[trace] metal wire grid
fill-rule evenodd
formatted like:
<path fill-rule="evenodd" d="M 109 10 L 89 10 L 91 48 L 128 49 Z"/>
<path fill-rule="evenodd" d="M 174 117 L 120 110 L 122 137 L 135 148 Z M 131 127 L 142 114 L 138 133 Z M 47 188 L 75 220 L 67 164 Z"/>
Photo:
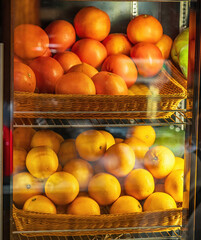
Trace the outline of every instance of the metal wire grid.
<path fill-rule="evenodd" d="M 26 237 L 19 234 L 13 234 L 11 239 L 14 240 L 116 240 L 121 239 L 121 240 L 125 239 L 126 240 L 133 239 L 148 240 L 146 239 L 153 240 L 170 240 L 168 239 L 180 240 L 181 238 L 181 230 L 173 231 L 174 230 L 167 232 L 156 232 L 146 233 L 126 234 L 122 234 L 114 235 L 116 234 L 109 235 L 111 234 L 93 236 L 89 235 L 81 236 L 74 236 L 70 237 L 62 236 L 51 236 L 31 237 Z"/>
<path fill-rule="evenodd" d="M 179 112 L 176 114 L 174 113 L 171 117 L 163 119 L 54 119 L 32 118 L 16 118 L 15 117 L 13 126 L 16 127 L 34 127 L 32 128 L 44 127 L 53 128 L 58 127 L 62 128 L 62 127 L 66 128 L 71 127 L 124 127 L 138 125 L 151 125 L 156 126 L 169 125 L 176 124 L 174 125 L 187 124 L 191 124 L 191 119 L 187 118 L 185 112 Z"/>

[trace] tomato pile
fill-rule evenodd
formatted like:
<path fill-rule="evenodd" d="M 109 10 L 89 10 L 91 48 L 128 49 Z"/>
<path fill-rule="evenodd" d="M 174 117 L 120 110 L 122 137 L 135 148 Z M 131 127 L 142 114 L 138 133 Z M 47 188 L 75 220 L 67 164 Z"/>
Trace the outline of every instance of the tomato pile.
<path fill-rule="evenodd" d="M 65 20 L 56 20 L 52 22 L 44 29 L 36 25 L 30 24 L 22 24 L 17 26 L 14 31 L 14 90 L 24 92 L 52 93 L 61 94 L 86 94 L 129 95 L 128 89 L 134 84 L 139 76 L 152 78 L 159 73 L 164 63 L 164 59 L 168 58 L 172 44 L 172 39 L 163 33 L 163 28 L 160 22 L 153 16 L 144 14 L 136 17 L 129 22 L 127 26 L 127 33 L 110 33 L 111 27 L 110 17 L 107 13 L 95 7 L 91 6 L 82 8 L 75 16 L 73 25 L 69 22 Z"/>

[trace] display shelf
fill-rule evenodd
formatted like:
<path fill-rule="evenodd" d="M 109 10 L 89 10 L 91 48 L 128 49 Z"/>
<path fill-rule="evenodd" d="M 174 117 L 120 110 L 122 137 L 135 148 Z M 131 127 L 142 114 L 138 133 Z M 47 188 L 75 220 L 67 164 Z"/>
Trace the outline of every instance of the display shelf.
<path fill-rule="evenodd" d="M 111 234 L 92 236 L 88 235 L 82 236 L 74 236 L 70 237 L 62 236 L 55 236 L 35 237 L 27 237 L 23 236 L 20 234 L 13 234 L 12 239 L 13 240 L 108 240 L 127 239 L 138 239 L 143 240 L 147 239 L 154 240 L 170 240 L 168 239 L 180 240 L 181 238 L 181 231 L 179 230 L 175 230 L 177 231 L 171 230 L 173 231 L 161 232 L 139 233 L 135 234 L 127 234 L 109 235 Z"/>
<path fill-rule="evenodd" d="M 61 128 L 76 127 L 125 127 L 137 125 L 146 125 L 159 126 L 170 125 L 191 124 L 191 119 L 187 118 L 186 114 L 184 111 L 180 111 L 173 114 L 171 117 L 162 119 L 56 119 L 34 118 L 15 118 L 14 121 L 13 126 L 16 127 L 23 127 L 44 128 L 48 127 L 49 128 L 53 128 L 57 127 Z"/>

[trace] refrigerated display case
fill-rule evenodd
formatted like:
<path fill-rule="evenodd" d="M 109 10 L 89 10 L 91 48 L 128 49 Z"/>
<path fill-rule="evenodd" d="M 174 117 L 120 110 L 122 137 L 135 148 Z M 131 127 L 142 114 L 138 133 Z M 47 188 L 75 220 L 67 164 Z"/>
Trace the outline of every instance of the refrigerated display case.
<path fill-rule="evenodd" d="M 200 1 L 129 1 L 25 0 L 2 0 L 1 5 L 0 52 L 1 60 L 1 119 L 2 144 L 0 148 L 2 156 L 1 171 L 1 239 L 92 239 L 200 239 L 200 170 L 200 70 L 201 10 Z M 70 58 L 58 59 L 65 52 L 76 55 L 77 63 L 68 62 Z M 61 50 L 62 42 L 71 37 L 72 43 Z M 127 79 L 125 67 L 129 61 L 131 75 Z M 108 37 L 120 35 L 119 39 L 108 44 Z M 141 16 L 142 25 L 134 25 L 132 21 Z M 78 63 L 82 65 L 81 70 L 68 70 Z M 121 56 L 120 61 L 114 63 L 110 56 Z M 142 49 L 137 56 L 139 44 L 150 47 Z M 89 8 L 94 10 L 89 20 L 82 18 L 90 15 Z M 84 47 L 78 44 L 82 41 L 88 42 Z M 109 76 L 114 77 L 106 86 Z M 69 29 L 61 30 L 66 23 Z M 150 15 L 152 20 L 143 22 Z M 165 33 L 166 41 L 160 42 Z M 180 35 L 189 29 L 182 39 Z M 152 34 L 147 37 L 148 27 Z M 149 53 L 150 48 L 157 53 Z M 30 77 L 32 81 L 27 86 Z"/>

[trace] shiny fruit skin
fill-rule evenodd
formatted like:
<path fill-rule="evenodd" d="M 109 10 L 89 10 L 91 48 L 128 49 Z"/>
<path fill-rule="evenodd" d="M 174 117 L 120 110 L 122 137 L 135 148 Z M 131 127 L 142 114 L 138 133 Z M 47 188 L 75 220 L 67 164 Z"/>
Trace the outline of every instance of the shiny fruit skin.
<path fill-rule="evenodd" d="M 28 92 L 34 92 L 36 87 L 36 79 L 35 74 L 31 68 L 27 65 L 20 62 L 15 62 L 14 65 L 14 89 L 15 91 Z"/>
<path fill-rule="evenodd" d="M 92 95 L 96 94 L 96 91 L 95 86 L 91 78 L 90 78 L 85 74 L 81 72 L 70 72 L 65 74 L 58 80 L 58 81 L 55 88 L 55 93 L 58 94 L 75 94 Z"/>
<path fill-rule="evenodd" d="M 54 93 L 56 83 L 61 76 L 62 76 L 64 72 L 62 67 L 61 66 L 58 61 L 57 62 L 54 58 L 48 57 L 39 57 L 30 62 L 29 66 L 31 67 L 35 74 L 36 78 L 36 82 L 37 88 L 38 88 L 40 93 Z"/>
<path fill-rule="evenodd" d="M 99 173 L 95 175 L 94 175 L 90 181 L 88 187 L 88 192 L 90 196 L 91 197 L 99 204 L 105 206 L 103 205 L 108 205 L 113 203 L 113 202 L 119 198 L 121 191 L 121 187 L 119 182 L 117 179 L 117 178 L 110 174 L 106 173 Z"/>
<path fill-rule="evenodd" d="M 134 152 L 131 147 L 124 143 L 118 143 L 120 144 L 115 144 L 110 147 L 106 152 L 103 159 L 104 166 L 107 171 L 117 177 L 123 177 L 130 173 L 134 167 L 135 165 L 135 156 Z"/>
<path fill-rule="evenodd" d="M 111 33 L 113 34 L 109 34 L 102 42 L 105 47 L 106 47 L 108 56 L 111 55 L 116 54 L 120 54 L 118 53 L 124 54 L 128 56 L 130 55 L 130 50 L 132 46 L 128 39 L 126 35 L 121 33 Z"/>
<path fill-rule="evenodd" d="M 122 77 L 116 74 L 104 71 L 102 71 L 93 76 L 92 79 L 96 88 L 96 94 L 111 95 L 127 95 L 128 93 L 128 89 L 126 84 Z"/>
<path fill-rule="evenodd" d="M 92 66 L 88 64 L 83 62 L 84 63 L 82 63 L 75 65 L 68 70 L 68 74 L 70 72 L 81 72 L 85 74 L 89 77 L 91 78 L 96 74 L 98 73 L 98 70 Z"/>
<path fill-rule="evenodd" d="M 93 215 L 100 215 L 100 208 L 97 202 L 91 198 L 84 196 L 80 196 L 76 198 L 72 203 L 68 205 L 67 210 L 67 214 L 78 215 L 82 215 L 86 216 Z"/>
<path fill-rule="evenodd" d="M 101 69 L 102 71 L 106 71 L 114 73 L 122 77 L 126 83 L 128 88 L 134 84 L 136 82 L 138 73 L 135 65 L 131 58 L 123 54 L 114 54 L 116 55 L 111 55 L 106 58 L 102 65 Z"/>
<path fill-rule="evenodd" d="M 104 136 L 106 140 L 106 150 L 110 147 L 115 144 L 115 142 L 114 138 L 111 133 L 108 132 L 104 130 L 99 130 L 99 132 L 101 132 Z"/>
<path fill-rule="evenodd" d="M 104 154 L 106 150 L 106 141 L 104 136 L 99 131 L 95 130 L 86 130 L 78 135 L 75 142 L 76 146 L 76 148 L 81 158 L 82 158 L 88 161 L 96 161 L 101 158 Z"/>
<path fill-rule="evenodd" d="M 13 200 L 17 207 L 23 207 L 24 204 L 26 200 L 33 196 L 38 194 L 42 194 L 43 190 L 42 182 L 40 182 L 28 172 L 20 172 L 22 173 L 15 174 L 13 177 Z"/>
<path fill-rule="evenodd" d="M 64 205 L 68 204 L 74 200 L 77 196 L 79 192 L 79 184 L 77 180 L 72 174 L 65 172 L 61 171 L 63 172 L 57 172 L 51 175 L 46 182 L 45 187 L 45 192 L 47 197 L 51 200 L 57 205 Z"/>
<path fill-rule="evenodd" d="M 74 24 L 76 31 L 77 35 L 81 38 L 89 38 L 94 39 L 100 41 L 104 40 L 106 38 L 110 31 L 110 19 L 107 13 L 93 6 L 88 6 L 90 7 L 85 7 L 80 10 L 76 15 L 74 19 Z"/>
<path fill-rule="evenodd" d="M 162 54 L 159 48 L 155 45 L 151 43 L 143 43 L 143 42 L 135 45 L 131 50 L 130 55 L 137 67 L 138 71 L 138 73 L 144 77 L 152 77 L 156 75 L 161 69 L 163 65 L 164 61 Z"/>
<path fill-rule="evenodd" d="M 146 42 L 155 44 L 156 43 L 160 40 L 163 34 L 163 29 L 161 23 L 154 17 L 150 15 L 143 14 L 136 17 L 130 21 L 127 27 L 127 35 L 129 40 L 134 44 L 141 42 Z"/>
<path fill-rule="evenodd" d="M 52 201 L 50 200 L 46 197 L 42 195 L 36 195 L 28 199 L 27 200 L 24 205 L 23 208 L 24 211 L 28 211 L 40 213 L 44 213 L 55 214 L 57 213 L 56 208 Z"/>
<path fill-rule="evenodd" d="M 17 26 L 14 30 L 14 51 L 17 56 L 23 59 L 33 59 L 37 57 L 42 56 L 46 51 L 49 45 L 49 40 L 48 36 L 44 30 L 38 26 L 37 25 L 29 24 L 22 24 Z"/>
<path fill-rule="evenodd" d="M 25 149 L 21 148 L 13 147 L 13 174 L 15 174 L 19 172 L 25 171 L 26 167 L 26 161 L 27 151 Z"/>
<path fill-rule="evenodd" d="M 170 54 L 171 49 L 173 42 L 173 41 L 168 35 L 164 34 L 163 34 L 161 39 L 156 43 L 156 45 L 160 50 L 164 59 L 168 59 Z"/>
<path fill-rule="evenodd" d="M 59 62 L 62 67 L 64 71 L 64 73 L 68 73 L 66 72 L 72 67 L 78 64 L 81 64 L 81 62 L 78 56 L 74 53 L 70 51 L 66 51 L 64 52 L 55 54 L 54 56 L 54 60 L 55 59 Z"/>
<path fill-rule="evenodd" d="M 81 61 L 86 63 L 96 68 L 100 67 L 100 66 L 107 56 L 107 51 L 104 45 L 100 42 L 96 40 L 87 38 L 79 40 L 73 45 L 72 50 L 76 55 L 77 54 Z"/>
<path fill-rule="evenodd" d="M 67 21 L 63 20 L 58 20 L 51 22 L 46 28 L 45 30 L 47 33 L 49 37 L 49 47 L 52 53 L 63 52 L 72 46 L 76 39 L 76 35 L 75 30 L 72 24 Z"/>

